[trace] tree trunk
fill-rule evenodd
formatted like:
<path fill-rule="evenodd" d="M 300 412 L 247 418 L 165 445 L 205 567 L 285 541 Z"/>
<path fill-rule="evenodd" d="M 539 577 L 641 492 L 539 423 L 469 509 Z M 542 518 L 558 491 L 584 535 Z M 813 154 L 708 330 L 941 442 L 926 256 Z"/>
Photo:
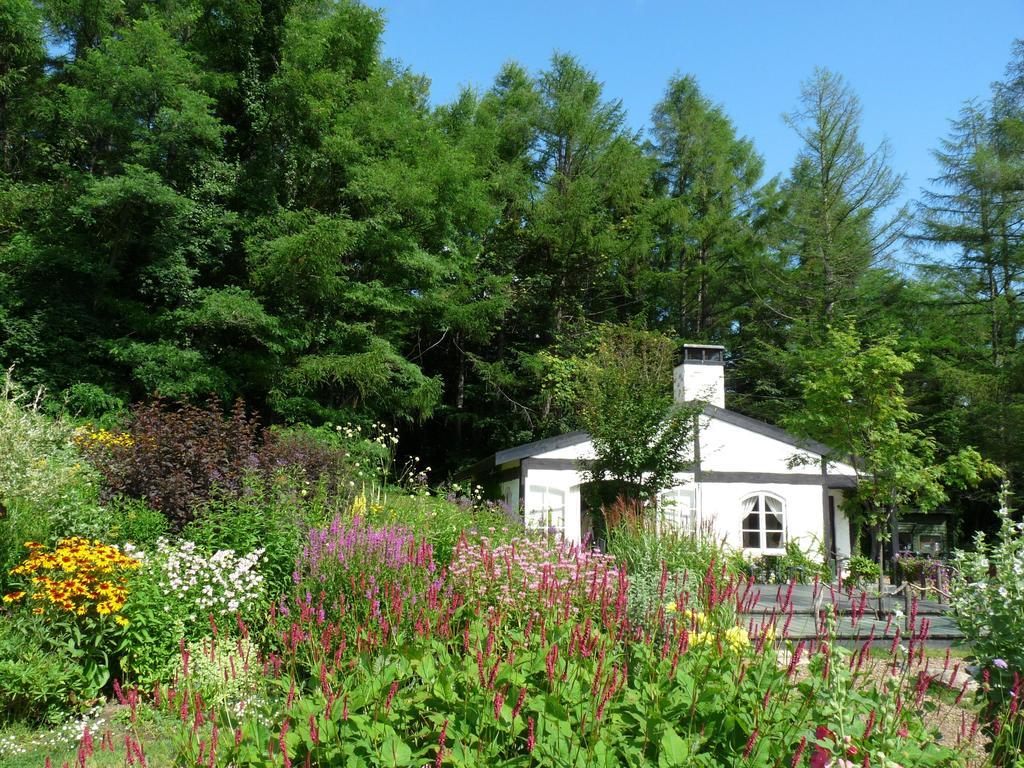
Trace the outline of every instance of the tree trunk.
<path fill-rule="evenodd" d="M 877 613 L 879 620 L 883 614 L 883 604 L 884 576 L 884 548 L 882 539 L 883 523 L 879 522 L 875 527 L 875 534 L 877 553 L 877 561 L 879 568 L 877 605 L 878 606 Z"/>

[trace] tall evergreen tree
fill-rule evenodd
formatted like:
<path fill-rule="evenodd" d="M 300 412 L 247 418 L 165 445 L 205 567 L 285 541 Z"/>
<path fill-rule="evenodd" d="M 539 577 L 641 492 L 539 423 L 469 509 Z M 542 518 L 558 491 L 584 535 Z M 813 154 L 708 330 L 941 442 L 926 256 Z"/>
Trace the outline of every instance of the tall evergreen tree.
<path fill-rule="evenodd" d="M 954 390 L 963 410 L 964 433 L 1013 476 L 1020 473 L 1021 430 L 1024 426 L 1024 356 L 1021 349 L 1024 320 L 1020 300 L 1024 285 L 1024 104 L 1011 64 L 1008 82 L 997 85 L 993 100 L 987 104 L 968 102 L 935 155 L 941 171 L 923 197 L 919 240 L 938 248 L 938 257 L 924 268 L 934 278 L 938 299 L 946 311 L 936 346 L 945 385 Z"/>
<path fill-rule="evenodd" d="M 749 139 L 738 137 L 727 115 L 701 93 L 694 77 L 673 77 L 652 115 L 652 141 L 648 149 L 657 162 L 656 189 L 659 199 L 656 209 L 657 234 L 650 277 L 658 297 L 650 303 L 651 320 L 664 318 L 677 336 L 696 341 L 725 341 L 751 301 L 750 284 L 760 271 L 757 261 L 764 254 L 756 221 L 762 210 L 764 191 L 758 187 L 764 165 Z"/>
<path fill-rule="evenodd" d="M 755 332 L 757 342 L 749 345 L 735 377 L 760 415 L 776 421 L 797 407 L 799 394 L 793 386 L 804 365 L 804 351 L 820 344 L 829 325 L 862 318 L 872 310 L 868 297 L 885 293 L 883 286 L 893 278 L 887 262 L 907 227 L 906 207 L 894 209 L 903 181 L 889 166 L 889 148 L 885 140 L 869 152 L 860 139 L 861 107 L 858 97 L 840 75 L 821 68 L 802 84 L 799 106 L 784 118 L 803 142 L 788 178 L 782 186 L 783 208 L 772 232 L 772 247 L 777 249 L 773 274 L 774 287 L 760 296 L 765 329 Z"/>
<path fill-rule="evenodd" d="M 902 189 L 902 179 L 889 168 L 890 150 L 885 140 L 869 152 L 860 140 L 861 105 L 859 99 L 842 77 L 823 68 L 802 84 L 799 108 L 785 116 L 788 123 L 804 141 L 784 190 L 788 198 L 789 214 L 784 226 L 782 248 L 788 259 L 786 306 L 778 308 L 815 337 L 840 318 L 857 315 L 862 281 L 869 268 L 882 266 L 907 228 L 907 209 L 890 210 Z"/>

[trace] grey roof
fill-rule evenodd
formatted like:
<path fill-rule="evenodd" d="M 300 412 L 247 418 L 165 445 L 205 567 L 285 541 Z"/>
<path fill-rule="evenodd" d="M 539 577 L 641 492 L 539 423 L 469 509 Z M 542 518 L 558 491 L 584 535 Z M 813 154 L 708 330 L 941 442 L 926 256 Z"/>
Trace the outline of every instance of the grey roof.
<path fill-rule="evenodd" d="M 590 439 L 589 434 L 583 431 L 576 431 L 516 446 L 496 453 L 494 459 L 495 467 L 508 462 L 526 458 L 584 442 Z"/>

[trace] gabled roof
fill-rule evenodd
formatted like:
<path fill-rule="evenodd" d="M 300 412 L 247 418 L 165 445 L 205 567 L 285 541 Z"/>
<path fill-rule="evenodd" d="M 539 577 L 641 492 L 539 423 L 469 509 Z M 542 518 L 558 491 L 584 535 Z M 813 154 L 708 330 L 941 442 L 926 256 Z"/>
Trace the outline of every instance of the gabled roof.
<path fill-rule="evenodd" d="M 704 404 L 703 411 L 705 415 L 787 444 L 797 448 L 813 452 L 823 456 L 833 454 L 831 447 L 816 441 L 802 439 L 783 429 L 751 417 L 710 404 Z M 495 453 L 492 460 L 487 458 L 469 468 L 466 473 L 486 467 L 497 467 L 503 464 L 535 456 L 588 441 L 590 437 L 586 431 L 576 431 L 516 446 Z"/>
<path fill-rule="evenodd" d="M 504 463 L 534 456 L 585 442 L 590 439 L 589 434 L 583 431 L 575 431 L 513 447 L 496 453 L 494 459 L 495 466 L 499 466 Z"/>

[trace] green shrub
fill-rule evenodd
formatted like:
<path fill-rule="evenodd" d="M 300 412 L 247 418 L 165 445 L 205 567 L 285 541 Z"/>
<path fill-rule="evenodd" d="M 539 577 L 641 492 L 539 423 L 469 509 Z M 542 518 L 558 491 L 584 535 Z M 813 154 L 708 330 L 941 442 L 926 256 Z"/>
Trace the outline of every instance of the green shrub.
<path fill-rule="evenodd" d="M 819 559 L 813 558 L 809 553 L 805 552 L 797 541 L 791 540 L 786 543 L 785 554 L 780 556 L 769 555 L 761 556 L 751 563 L 756 578 L 765 580 L 771 583 L 780 583 L 795 579 L 798 583 L 805 584 L 812 582 L 816 577 L 828 580 L 831 574 L 828 567 L 824 562 L 823 552 L 818 544 Z"/>
<path fill-rule="evenodd" d="M 0 613 L 0 722 L 8 723 L 14 721 L 58 723 L 64 718 L 67 711 L 75 708 L 88 686 L 80 668 L 66 643 L 50 635 L 43 620 L 23 610 L 13 614 Z"/>
<path fill-rule="evenodd" d="M 652 571 L 630 576 L 628 588 L 628 614 L 630 621 L 639 626 L 648 626 L 658 613 L 658 609 L 675 602 L 680 592 L 696 589 L 704 573 L 665 573 L 665 588 L 662 590 L 662 574 Z"/>
<path fill-rule="evenodd" d="M 122 655 L 120 662 L 122 673 L 126 680 L 146 685 L 165 677 L 179 649 L 178 641 L 186 635 L 182 606 L 165 594 L 161 582 L 158 566 L 150 559 L 131 580 L 128 598 L 121 615 L 130 623 L 125 627 Z"/>
<path fill-rule="evenodd" d="M 485 535 L 495 542 L 507 541 L 524 532 L 520 523 L 511 519 L 509 514 L 499 502 L 487 502 L 479 498 L 467 498 L 450 489 L 443 497 L 405 492 L 393 487 L 380 502 L 367 504 L 363 513 L 369 522 L 379 525 L 402 525 L 416 532 L 417 536 L 432 545 L 435 561 L 440 565 L 450 564 L 458 542 L 464 534 L 472 538 Z"/>
<path fill-rule="evenodd" d="M 154 509 L 141 500 L 118 497 L 107 503 L 105 511 L 107 522 L 106 538 L 117 543 L 131 543 L 142 549 L 151 550 L 159 539 L 169 533 L 169 525 L 167 519 L 159 510 Z"/>
<path fill-rule="evenodd" d="M 268 595 L 280 595 L 290 587 L 296 561 L 304 539 L 307 520 L 324 514 L 325 502 L 320 488 L 305 496 L 282 477 L 265 482 L 255 475 L 245 482 L 245 489 L 240 496 L 219 498 L 209 501 L 196 510 L 196 518 L 182 532 L 182 539 L 194 542 L 199 549 L 211 556 L 219 550 L 230 550 L 242 554 L 261 549 L 265 550 L 260 566 L 260 573 L 265 577 Z"/>
<path fill-rule="evenodd" d="M 1018 676 L 1024 674 L 1024 522 L 1016 522 L 1008 505 L 1008 495 L 1004 488 L 1001 507 L 997 512 L 1001 527 L 991 542 L 980 532 L 974 537 L 974 551 L 956 551 L 954 558 L 955 569 L 950 585 L 954 614 L 961 631 L 972 640 L 972 656 L 985 671 L 986 682 L 980 691 L 991 719 L 999 715 L 1010 702 L 1023 691 Z M 1001 759 L 1024 749 L 1024 723 L 1019 722 L 993 735 L 993 750 Z"/>
<path fill-rule="evenodd" d="M 627 520 L 619 519 L 608 524 L 608 550 L 624 566 L 631 577 L 642 574 L 656 574 L 660 577 L 663 565 L 672 573 L 704 574 L 713 562 L 718 566 L 735 567 L 737 561 L 727 556 L 725 549 L 716 541 L 709 530 L 699 530 L 695 532 L 655 531 L 652 521 L 639 519 Z"/>
<path fill-rule="evenodd" d="M 211 706 L 231 710 L 244 710 L 248 704 L 266 692 L 266 685 L 257 647 L 246 638 L 216 637 L 208 636 L 187 642 L 184 654 L 179 649 L 170 667 L 170 679 L 188 679 L 191 691 L 200 694 L 204 703 Z M 185 665 L 186 658 L 188 664 L 187 675 Z"/>
<path fill-rule="evenodd" d="M 41 398 L 20 389 L 6 373 L 0 387 L 0 593 L 10 589 L 9 572 L 23 557 L 23 543 L 28 540 L 51 544 L 62 538 L 75 535 L 103 538 L 109 517 L 99 504 L 99 475 L 84 462 L 72 442 L 73 429 L 65 421 L 49 417 L 41 411 Z"/>
<path fill-rule="evenodd" d="M 880 572 L 880 568 L 877 562 L 865 556 L 859 555 L 853 555 L 847 563 L 847 574 L 843 581 L 848 585 L 860 589 L 867 589 L 878 583 Z"/>

